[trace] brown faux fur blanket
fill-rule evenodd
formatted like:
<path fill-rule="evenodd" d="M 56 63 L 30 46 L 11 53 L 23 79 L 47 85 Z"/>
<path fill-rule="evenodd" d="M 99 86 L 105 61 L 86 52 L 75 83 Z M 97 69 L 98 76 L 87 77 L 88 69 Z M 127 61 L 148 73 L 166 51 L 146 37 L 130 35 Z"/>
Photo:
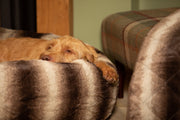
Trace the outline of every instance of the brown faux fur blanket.
<path fill-rule="evenodd" d="M 6 62 L 0 63 L 0 89 L 1 93 L 0 100 L 0 120 L 105 120 L 109 118 L 113 110 L 116 100 L 117 96 L 118 84 L 112 84 L 107 81 L 102 77 L 102 73 L 95 65 L 90 63 L 83 60 L 77 60 L 72 63 L 54 63 L 46 61 L 36 60 L 29 61 L 18 61 Z M 48 40 L 60 37 L 54 34 L 46 34 L 36 33 L 19 30 L 13 30 L 4 28 L 0 28 L 0 39 L 4 39 L 12 37 L 27 37 L 42 38 Z M 105 61 L 114 68 L 115 67 L 109 59 L 105 56 L 99 52 L 99 60 Z"/>
<path fill-rule="evenodd" d="M 129 92 L 129 99 L 127 120 L 180 120 L 180 9 L 176 11 L 176 12 L 165 18 L 152 28 L 145 40 L 139 55 L 130 85 Z"/>
<path fill-rule="evenodd" d="M 72 63 L 67 64 L 56 63 L 38 60 L 34 60 L 30 61 L 24 61 L 8 62 L 0 63 L 0 89 L 1 93 L 0 100 L 0 120 L 103 120 L 107 119 L 110 115 L 113 109 L 114 105 L 116 101 L 117 87 L 110 84 L 103 78 L 99 70 L 92 64 L 88 62 L 81 60 L 77 60 Z"/>

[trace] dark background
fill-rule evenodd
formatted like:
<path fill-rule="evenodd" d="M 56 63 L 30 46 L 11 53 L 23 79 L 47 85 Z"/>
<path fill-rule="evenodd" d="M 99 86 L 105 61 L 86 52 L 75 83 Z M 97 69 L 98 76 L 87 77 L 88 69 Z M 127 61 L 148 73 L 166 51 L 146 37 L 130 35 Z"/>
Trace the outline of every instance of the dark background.
<path fill-rule="evenodd" d="M 26 30 L 34 32 L 36 32 L 36 0 L 0 0 L 0 26 L 3 27 L 13 29 L 17 29 Z"/>

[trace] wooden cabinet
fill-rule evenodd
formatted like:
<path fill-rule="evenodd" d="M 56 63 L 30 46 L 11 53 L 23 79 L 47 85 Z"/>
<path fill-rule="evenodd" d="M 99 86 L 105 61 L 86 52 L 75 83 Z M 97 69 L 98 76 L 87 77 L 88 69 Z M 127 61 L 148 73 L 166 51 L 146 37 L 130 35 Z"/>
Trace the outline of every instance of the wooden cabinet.
<path fill-rule="evenodd" d="M 52 33 L 60 35 L 73 35 L 73 0 L 36 0 L 37 16 L 37 32 L 46 33 Z"/>

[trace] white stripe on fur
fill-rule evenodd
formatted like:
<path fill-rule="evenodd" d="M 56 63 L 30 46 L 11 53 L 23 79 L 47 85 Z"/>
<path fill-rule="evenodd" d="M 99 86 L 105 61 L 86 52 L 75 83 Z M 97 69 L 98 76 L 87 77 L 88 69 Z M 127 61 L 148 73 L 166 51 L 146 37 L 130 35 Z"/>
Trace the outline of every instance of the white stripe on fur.
<path fill-rule="evenodd" d="M 45 61 L 37 62 L 37 64 L 40 66 L 37 68 L 41 69 L 38 71 L 40 72 L 38 76 L 42 78 L 39 85 L 41 90 L 42 91 L 40 92 L 45 94 L 45 98 L 41 100 L 43 100 L 44 101 L 39 101 L 40 104 L 41 102 L 43 106 L 40 107 L 44 108 L 40 110 L 43 110 L 38 112 L 43 113 L 42 117 L 44 117 L 40 119 L 47 120 L 53 120 L 57 119 L 58 115 L 60 110 L 59 110 L 61 102 L 63 99 L 59 98 L 59 92 L 62 90 L 58 89 L 63 87 L 59 86 L 58 81 L 60 78 L 56 72 L 57 69 L 59 69 L 57 64 Z"/>

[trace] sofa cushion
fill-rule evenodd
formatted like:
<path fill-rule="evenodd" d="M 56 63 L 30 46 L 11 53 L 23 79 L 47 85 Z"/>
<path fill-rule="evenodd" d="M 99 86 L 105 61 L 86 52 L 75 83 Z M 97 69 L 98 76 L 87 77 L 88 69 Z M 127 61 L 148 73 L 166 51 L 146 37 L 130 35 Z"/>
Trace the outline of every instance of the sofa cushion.
<path fill-rule="evenodd" d="M 113 59 L 118 61 L 125 65 L 127 67 L 131 69 L 135 69 L 134 68 L 138 54 L 145 37 L 151 28 L 156 24 L 164 17 L 168 15 L 174 11 L 178 9 L 179 8 L 166 8 L 166 9 L 146 10 L 134 11 L 122 12 L 114 14 L 111 15 L 104 19 L 103 23 L 102 24 L 102 41 L 103 47 L 105 54 Z"/>

